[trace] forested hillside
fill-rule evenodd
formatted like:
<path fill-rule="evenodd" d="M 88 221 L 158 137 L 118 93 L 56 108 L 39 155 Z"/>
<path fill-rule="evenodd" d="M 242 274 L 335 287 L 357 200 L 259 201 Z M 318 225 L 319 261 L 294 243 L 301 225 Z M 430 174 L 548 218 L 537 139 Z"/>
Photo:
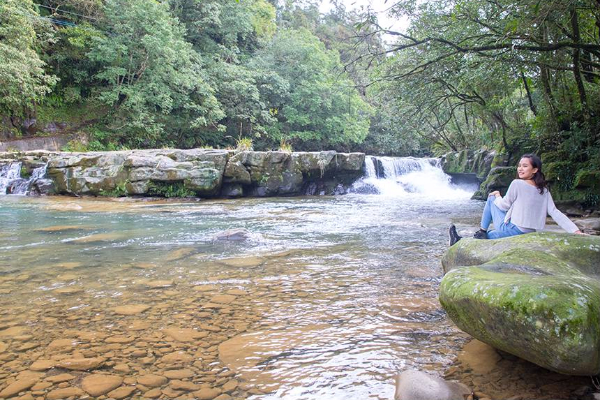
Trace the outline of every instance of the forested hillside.
<path fill-rule="evenodd" d="M 404 32 L 385 32 L 367 10 L 348 12 L 340 2 L 327 15 L 319 14 L 318 1 L 237 0 L 2 0 L 0 7 L 0 107 L 4 136 L 48 135 L 47 123 L 62 123 L 68 129 L 88 132 L 89 145 L 73 143 L 76 149 L 104 150 L 124 148 L 253 146 L 257 150 L 274 149 L 363 151 L 372 154 L 405 155 L 440 154 L 450 150 L 489 148 L 507 154 L 507 160 L 524 151 L 540 151 L 550 161 L 576 162 L 591 171 L 600 169 L 600 0 L 468 0 L 429 1 L 397 0 L 388 3 L 394 16 L 409 15 L 411 24 Z"/>

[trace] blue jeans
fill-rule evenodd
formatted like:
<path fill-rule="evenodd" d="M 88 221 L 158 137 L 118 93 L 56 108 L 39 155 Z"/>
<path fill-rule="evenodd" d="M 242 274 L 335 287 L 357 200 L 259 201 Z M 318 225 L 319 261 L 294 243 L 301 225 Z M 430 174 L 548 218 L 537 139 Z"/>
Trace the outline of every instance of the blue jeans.
<path fill-rule="evenodd" d="M 495 229 L 487 232 L 488 239 L 495 239 L 523 234 L 523 232 L 515 225 L 509 221 L 505 223 L 506 212 L 501 210 L 494 204 L 495 196 L 489 196 L 486 202 L 483 212 L 481 222 L 481 229 L 487 230 L 492 221 Z"/>

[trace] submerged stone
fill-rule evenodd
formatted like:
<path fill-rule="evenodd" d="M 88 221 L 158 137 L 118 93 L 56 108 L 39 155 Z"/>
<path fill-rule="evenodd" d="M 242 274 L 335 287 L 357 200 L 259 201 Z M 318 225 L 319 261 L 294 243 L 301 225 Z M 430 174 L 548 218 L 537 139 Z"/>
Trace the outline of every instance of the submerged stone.
<path fill-rule="evenodd" d="M 596 237 L 541 232 L 496 240 L 484 240 L 464 239 L 448 250 L 442 261 L 445 274 L 440 287 L 440 302 L 450 317 L 459 328 L 485 343 L 556 372 L 573 375 L 597 375 L 600 371 L 600 239 Z"/>
<path fill-rule="evenodd" d="M 92 374 L 84 378 L 81 383 L 82 389 L 91 395 L 97 397 L 105 394 L 119 387 L 123 382 L 123 378 L 119 376 L 114 375 L 100 374 Z"/>
<path fill-rule="evenodd" d="M 456 382 L 445 381 L 444 379 L 437 377 L 421 371 L 411 370 L 406 370 L 396 377 L 396 390 L 394 400 L 462 400 L 472 392 L 466 385 Z"/>
<path fill-rule="evenodd" d="M 14 382 L 10 384 L 1 391 L 0 392 L 0 398 L 8 398 L 14 396 L 20 392 L 28 389 L 38 382 L 38 379 L 34 378 L 24 378 L 22 379 L 18 379 Z"/>

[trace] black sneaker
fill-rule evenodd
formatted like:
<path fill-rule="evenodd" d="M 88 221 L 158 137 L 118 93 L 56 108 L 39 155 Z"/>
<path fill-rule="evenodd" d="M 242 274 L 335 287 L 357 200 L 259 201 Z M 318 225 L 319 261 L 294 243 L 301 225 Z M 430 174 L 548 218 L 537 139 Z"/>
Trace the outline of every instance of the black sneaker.
<path fill-rule="evenodd" d="M 473 237 L 476 239 L 488 239 L 487 232 L 486 230 L 482 229 L 480 229 L 475 233 Z"/>
<path fill-rule="evenodd" d="M 451 224 L 449 228 L 449 246 L 452 246 L 460 240 L 463 238 L 457 234 L 456 228 L 454 224 Z"/>

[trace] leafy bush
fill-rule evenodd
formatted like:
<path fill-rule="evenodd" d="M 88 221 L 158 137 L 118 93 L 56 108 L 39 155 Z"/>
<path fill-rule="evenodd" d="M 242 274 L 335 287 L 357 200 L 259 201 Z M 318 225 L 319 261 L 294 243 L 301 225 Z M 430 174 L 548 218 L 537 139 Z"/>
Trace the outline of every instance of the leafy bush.
<path fill-rule="evenodd" d="M 293 150 L 291 144 L 282 139 L 279 146 L 279 151 L 281 151 L 291 153 Z"/>
<path fill-rule="evenodd" d="M 126 188 L 127 182 L 123 182 L 119 184 L 113 189 L 111 190 L 101 190 L 100 193 L 101 196 L 110 197 L 125 197 L 129 194 Z"/>
<path fill-rule="evenodd" d="M 183 182 L 150 182 L 148 186 L 148 194 L 153 196 L 169 198 L 176 197 L 182 198 L 189 197 L 195 197 L 196 193 L 191 190 L 186 188 Z"/>
<path fill-rule="evenodd" d="M 253 142 L 251 138 L 245 137 L 243 138 L 239 138 L 236 142 L 236 151 L 240 152 L 245 151 L 252 151 L 253 149 Z"/>

